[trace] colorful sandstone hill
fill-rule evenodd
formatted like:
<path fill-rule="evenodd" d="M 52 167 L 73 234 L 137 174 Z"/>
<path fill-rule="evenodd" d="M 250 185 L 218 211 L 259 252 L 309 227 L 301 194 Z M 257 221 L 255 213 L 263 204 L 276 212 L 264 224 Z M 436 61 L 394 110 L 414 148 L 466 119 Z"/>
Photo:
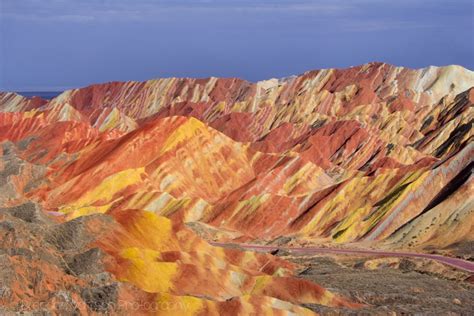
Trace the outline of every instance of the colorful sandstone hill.
<path fill-rule="evenodd" d="M 38 236 L 29 246 L 37 250 L 28 256 L 9 254 L 5 259 L 13 274 L 30 281 L 32 277 L 15 268 L 20 263 L 36 271 L 51 270 L 53 281 L 39 294 L 11 280 L 8 305 L 13 311 L 28 296 L 34 304 L 40 295 L 49 308 L 61 300 L 75 301 L 81 312 L 99 312 L 108 306 L 94 305 L 96 292 L 83 290 L 113 283 L 115 312 L 126 312 L 130 306 L 117 306 L 117 301 L 189 307 L 188 313 L 222 313 L 223 309 L 258 314 L 262 311 L 310 313 L 298 305 L 306 303 L 353 307 L 358 305 L 315 285 L 292 277 L 297 267 L 273 256 L 212 247 L 201 238 L 226 242 L 266 242 L 288 240 L 295 244 L 322 243 L 348 243 L 393 248 L 444 249 L 474 242 L 473 145 L 474 97 L 474 73 L 459 66 L 431 67 L 415 70 L 379 63 L 371 63 L 357 67 L 312 71 L 299 76 L 251 83 L 240 79 L 204 79 L 174 78 L 135 82 L 113 82 L 67 91 L 49 101 L 36 98 L 30 99 L 11 93 L 0 93 L 0 209 L 2 218 L 21 234 Z M 76 273 L 68 261 L 81 270 L 74 258 L 89 260 L 92 255 L 97 271 Z M 2 227 L 2 233 L 13 249 L 25 247 Z M 97 281 L 92 275 L 107 273 L 108 282 Z"/>

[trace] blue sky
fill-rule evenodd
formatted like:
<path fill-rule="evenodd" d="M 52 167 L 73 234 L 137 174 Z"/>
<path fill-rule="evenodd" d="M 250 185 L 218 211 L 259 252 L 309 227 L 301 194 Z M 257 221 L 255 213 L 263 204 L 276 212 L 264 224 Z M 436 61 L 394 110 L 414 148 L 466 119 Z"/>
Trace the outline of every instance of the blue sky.
<path fill-rule="evenodd" d="M 143 80 L 160 77 L 206 77 L 210 76 L 239 77 L 253 81 L 274 77 L 282 77 L 318 68 L 343 67 L 376 61 L 417 68 L 429 65 L 459 64 L 474 70 L 474 13 L 473 0 L 281 0 L 31 0 L 0 0 L 0 90 L 58 90 L 112 80 Z"/>

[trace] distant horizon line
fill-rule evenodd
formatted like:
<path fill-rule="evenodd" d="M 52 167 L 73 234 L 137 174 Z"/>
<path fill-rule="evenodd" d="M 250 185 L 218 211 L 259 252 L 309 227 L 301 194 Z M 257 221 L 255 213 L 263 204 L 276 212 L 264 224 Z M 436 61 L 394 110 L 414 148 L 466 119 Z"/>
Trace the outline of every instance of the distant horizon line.
<path fill-rule="evenodd" d="M 189 76 L 173 76 L 153 77 L 148 79 L 138 80 L 113 80 L 94 82 L 86 84 L 79 84 L 75 86 L 46 87 L 36 88 L 12 89 L 0 88 L 0 92 L 29 93 L 33 93 L 62 92 L 74 89 L 80 89 L 91 86 L 116 82 L 144 82 L 152 80 L 177 78 L 180 79 L 207 79 L 211 78 L 234 79 L 238 79 L 250 82 L 251 83 L 256 83 L 262 81 L 271 80 L 275 79 L 280 80 L 293 77 L 297 77 L 309 72 L 332 69 L 347 69 L 364 66 L 370 64 L 382 64 L 414 70 L 419 70 L 433 67 L 437 68 L 456 67 L 460 67 L 472 72 L 474 71 L 460 64 L 449 64 L 440 66 L 434 65 L 430 65 L 423 67 L 416 67 L 400 66 L 386 62 L 375 61 L 343 67 L 314 68 L 301 73 L 279 77 L 273 77 L 257 80 L 256 81 L 247 79 L 237 76 L 197 76 L 193 77 Z"/>

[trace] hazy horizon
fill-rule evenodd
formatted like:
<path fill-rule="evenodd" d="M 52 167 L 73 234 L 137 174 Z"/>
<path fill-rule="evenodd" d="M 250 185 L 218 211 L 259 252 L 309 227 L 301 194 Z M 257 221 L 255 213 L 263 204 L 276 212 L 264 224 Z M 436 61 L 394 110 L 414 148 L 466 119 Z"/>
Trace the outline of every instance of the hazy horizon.
<path fill-rule="evenodd" d="M 7 90 L 0 90 L 5 92 L 28 93 L 36 93 L 41 92 L 45 93 L 50 92 L 62 92 L 68 90 L 81 88 L 97 84 L 102 84 L 110 82 L 116 82 L 135 81 L 133 80 L 124 80 L 126 81 L 110 80 L 112 81 L 96 82 L 81 86 L 61 87 L 51 87 L 44 89 L 40 88 L 28 89 L 19 89 L 7 91 Z M 175 78 L 183 78 L 206 79 L 212 77 L 216 77 L 218 76 L 211 76 L 209 77 L 155 77 L 142 80 L 134 80 L 137 81 L 144 81 L 160 79 Z M 422 68 L 433 67 L 438 67 L 459 66 L 464 68 L 470 71 L 474 71 L 474 70 L 465 67 L 461 65 L 457 65 L 451 64 L 453 65 L 444 65 L 440 66 L 434 65 L 430 65 Z M 248 81 L 254 83 L 259 81 L 253 81 L 238 77 L 218 77 L 219 78 L 236 78 Z M 261 80 L 278 79 L 282 79 L 287 77 L 268 77 L 270 78 L 263 79 Z M 299 73 L 294 75 L 286 76 L 288 77 L 301 75 L 304 73 Z M 319 69 L 310 69 L 306 71 L 322 70 L 323 68 Z M 393 65 L 399 67 L 405 67 L 398 65 Z M 361 65 L 353 65 L 356 67 Z M 333 68 L 339 68 L 337 67 L 330 67 Z M 409 66 L 404 68 L 410 68 Z M 348 68 L 353 66 L 349 66 Z"/>

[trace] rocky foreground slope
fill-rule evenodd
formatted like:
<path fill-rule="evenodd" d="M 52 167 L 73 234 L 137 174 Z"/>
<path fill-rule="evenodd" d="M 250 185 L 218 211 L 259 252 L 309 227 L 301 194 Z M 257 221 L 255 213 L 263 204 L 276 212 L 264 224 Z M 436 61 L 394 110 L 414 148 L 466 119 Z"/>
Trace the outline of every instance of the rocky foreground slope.
<path fill-rule="evenodd" d="M 299 76 L 252 83 L 237 79 L 161 79 L 142 82 L 114 82 L 67 91 L 52 100 L 29 99 L 10 93 L 0 93 L 0 202 L 4 226 L 2 239 L 11 238 L 11 246 L 4 246 L 1 264 L 7 266 L 35 265 L 37 272 L 55 268 L 53 273 L 62 279 L 43 296 L 49 302 L 58 295 L 87 302 L 92 294 L 83 289 L 105 285 L 93 278 L 103 272 L 119 286 L 114 288 L 115 297 L 128 297 L 133 301 L 188 302 L 196 311 L 235 308 L 243 310 L 263 308 L 296 312 L 298 304 L 355 305 L 312 284 L 291 278 L 294 265 L 271 257 L 214 248 L 195 235 L 188 226 L 207 239 L 236 242 L 290 240 L 294 243 L 355 243 L 395 248 L 451 249 L 468 256 L 474 240 L 473 161 L 474 73 L 459 66 L 436 67 L 414 70 L 378 63 L 371 63 L 353 68 L 312 71 Z M 26 295 L 36 300 L 36 285 L 20 290 L 13 280 L 3 291 L 8 307 L 15 310 Z M 91 263 L 95 273 L 76 273 L 70 265 L 78 257 L 103 261 Z M 34 205 L 34 220 L 20 212 L 27 205 Z M 17 269 L 16 274 L 31 281 L 33 277 Z M 13 249 L 30 249 L 27 255 Z M 62 290 L 63 283 L 75 285 Z"/>

